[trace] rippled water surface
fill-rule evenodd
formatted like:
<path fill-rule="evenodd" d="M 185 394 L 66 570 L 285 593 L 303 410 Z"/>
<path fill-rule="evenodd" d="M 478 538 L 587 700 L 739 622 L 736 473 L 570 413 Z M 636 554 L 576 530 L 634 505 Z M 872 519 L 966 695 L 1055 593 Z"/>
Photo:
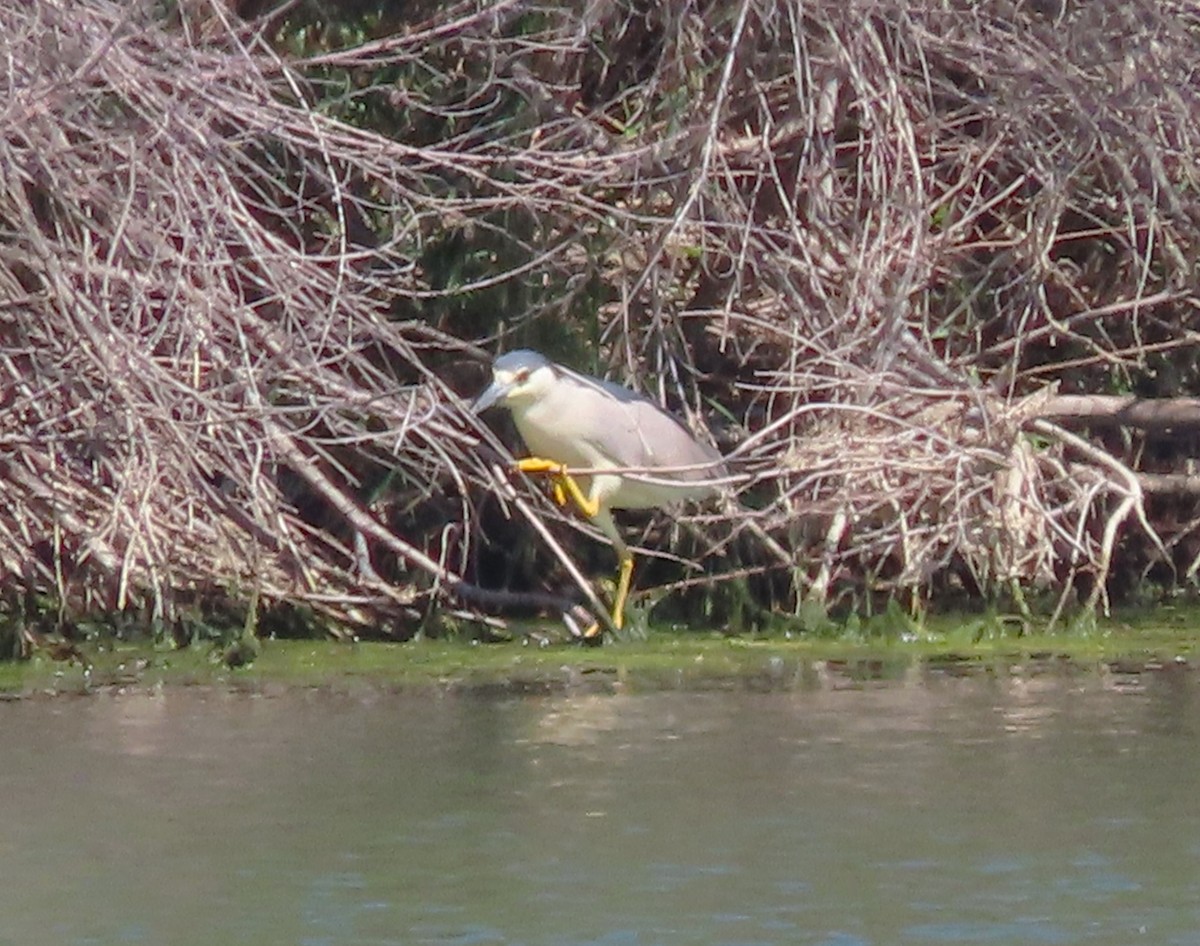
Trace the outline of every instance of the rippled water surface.
<path fill-rule="evenodd" d="M 657 944 L 1200 943 L 1200 704 L 1196 674 L 1178 669 L 1132 675 L 1072 670 L 1030 675 L 1003 669 L 962 678 L 916 668 L 900 680 L 855 684 L 834 675 L 790 693 L 675 693 L 523 697 L 290 694 L 272 697 L 190 690 L 0 704 L 0 944 Z"/>

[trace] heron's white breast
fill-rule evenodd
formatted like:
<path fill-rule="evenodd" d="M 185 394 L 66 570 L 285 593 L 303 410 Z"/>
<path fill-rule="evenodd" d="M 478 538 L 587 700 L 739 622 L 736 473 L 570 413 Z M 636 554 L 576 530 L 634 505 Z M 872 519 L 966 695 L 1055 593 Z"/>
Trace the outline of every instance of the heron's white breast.
<path fill-rule="evenodd" d="M 571 416 L 556 409 L 552 399 L 547 399 L 530 405 L 523 410 L 513 410 L 514 422 L 522 438 L 532 455 L 559 462 L 571 467 L 588 468 L 610 468 L 615 465 L 597 449 L 595 445 L 585 439 L 572 435 Z"/>

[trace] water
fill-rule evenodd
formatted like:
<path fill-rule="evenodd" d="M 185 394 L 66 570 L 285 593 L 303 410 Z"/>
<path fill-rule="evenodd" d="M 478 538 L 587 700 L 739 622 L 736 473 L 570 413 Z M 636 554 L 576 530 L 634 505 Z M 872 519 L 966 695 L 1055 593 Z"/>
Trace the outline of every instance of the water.
<path fill-rule="evenodd" d="M 641 946 L 645 944 L 1200 944 L 1200 680 L 1183 669 L 1131 675 L 1066 670 L 1043 674 L 995 672 L 962 678 L 917 668 L 898 680 L 853 685 L 836 673 L 795 691 L 525 697 L 288 694 L 272 697 L 189 690 L 0 704 L 0 944 L 492 944 Z"/>

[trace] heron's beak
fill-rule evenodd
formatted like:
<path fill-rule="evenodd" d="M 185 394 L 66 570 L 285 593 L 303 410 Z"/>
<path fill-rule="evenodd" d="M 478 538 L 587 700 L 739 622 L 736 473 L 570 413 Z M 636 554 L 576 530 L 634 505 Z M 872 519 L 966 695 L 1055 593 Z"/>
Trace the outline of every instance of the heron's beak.
<path fill-rule="evenodd" d="M 511 383 L 504 383 L 494 379 L 490 386 L 481 393 L 471 406 L 472 413 L 478 414 L 499 402 L 503 401 L 512 387 Z"/>

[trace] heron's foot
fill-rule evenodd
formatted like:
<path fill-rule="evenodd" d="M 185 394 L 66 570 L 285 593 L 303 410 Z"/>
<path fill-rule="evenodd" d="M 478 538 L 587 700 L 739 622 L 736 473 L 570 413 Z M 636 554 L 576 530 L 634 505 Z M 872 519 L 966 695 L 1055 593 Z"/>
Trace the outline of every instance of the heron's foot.
<path fill-rule="evenodd" d="M 629 587 L 634 571 L 634 556 L 629 555 L 621 557 L 617 570 L 617 590 L 612 602 L 612 628 L 618 630 L 625 630 L 625 604 L 629 599 Z M 598 621 L 594 621 L 577 634 L 578 641 L 587 645 L 598 645 L 604 638 L 605 625 Z"/>
<path fill-rule="evenodd" d="M 562 619 L 572 638 L 577 642 L 586 646 L 599 646 L 603 640 L 604 625 L 585 607 L 581 604 L 575 604 L 569 611 L 562 613 Z"/>
<path fill-rule="evenodd" d="M 520 471 L 527 473 L 549 473 L 553 478 L 552 487 L 555 500 L 559 505 L 566 506 L 568 496 L 588 519 L 595 517 L 599 511 L 599 502 L 584 495 L 576 480 L 567 472 L 567 468 L 564 464 L 538 457 L 530 457 L 518 460 L 517 467 Z"/>
<path fill-rule="evenodd" d="M 580 644 L 586 646 L 600 646 L 603 642 L 607 628 L 605 624 L 599 620 L 593 619 L 592 623 L 582 630 L 577 639 Z"/>
<path fill-rule="evenodd" d="M 571 638 L 578 641 L 583 639 L 585 635 L 596 624 L 593 614 L 582 604 L 576 603 L 562 613 L 561 618 Z"/>
<path fill-rule="evenodd" d="M 595 620 L 578 635 L 579 643 L 588 646 L 598 646 L 602 644 L 606 628 L 602 622 Z M 623 614 L 619 616 L 613 614 L 613 624 L 619 632 L 623 626 Z"/>
<path fill-rule="evenodd" d="M 625 625 L 625 609 L 629 593 L 633 568 L 633 558 L 630 554 L 628 557 L 622 557 L 619 563 L 618 575 L 611 619 L 612 626 L 617 631 L 623 630 Z M 595 620 L 579 634 L 580 642 L 594 646 L 601 643 L 605 628 L 601 622 Z"/>
<path fill-rule="evenodd" d="M 585 630 L 579 641 L 583 646 L 592 647 L 597 647 L 602 645 L 603 641 L 603 628 L 598 622 L 593 624 Z"/>

